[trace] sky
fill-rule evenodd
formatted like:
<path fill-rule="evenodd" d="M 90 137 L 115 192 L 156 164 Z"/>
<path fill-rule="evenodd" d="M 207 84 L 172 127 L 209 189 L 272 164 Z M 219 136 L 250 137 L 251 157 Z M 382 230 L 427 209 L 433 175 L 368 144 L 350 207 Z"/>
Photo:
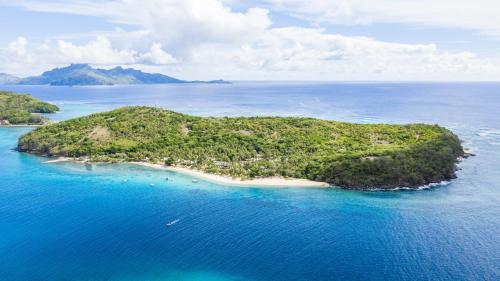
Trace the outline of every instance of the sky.
<path fill-rule="evenodd" d="M 250 1 L 230 0 L 111 0 L 92 1 L 84 0 L 15 0 L 0 0 L 0 72 L 22 76 L 37 75 L 48 69 L 65 66 L 72 63 L 88 63 L 95 67 L 108 68 L 116 66 L 131 67 L 150 72 L 157 72 L 185 79 L 268 80 L 410 81 L 500 81 L 500 2 L 496 0 L 267 0 Z"/>

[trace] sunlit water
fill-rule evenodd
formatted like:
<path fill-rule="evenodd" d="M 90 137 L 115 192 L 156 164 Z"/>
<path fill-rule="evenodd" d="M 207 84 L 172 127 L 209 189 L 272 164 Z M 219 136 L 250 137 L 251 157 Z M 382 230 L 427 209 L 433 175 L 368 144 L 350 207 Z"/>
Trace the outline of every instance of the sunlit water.
<path fill-rule="evenodd" d="M 389 122 L 394 123 L 422 122 L 440 124 L 452 129 L 476 155 L 461 163 L 457 179 L 446 185 L 420 191 L 374 192 L 349 191 L 337 189 L 270 189 L 226 187 L 202 181 L 193 184 L 192 177 L 130 165 L 97 165 L 90 167 L 73 163 L 46 164 L 46 159 L 13 151 L 18 137 L 31 128 L 0 128 L 0 280 L 344 280 L 500 280 L 500 84 L 494 84 L 312 83 L 236 83 L 232 85 L 183 85 L 104 87 L 3 87 L 20 92 L 29 92 L 35 96 L 58 104 L 63 110 L 50 118 L 60 120 L 128 105 L 152 105 L 201 116 L 274 115 L 306 116 L 365 123 Z M 166 228 L 166 223 L 179 219 L 174 225 Z"/>

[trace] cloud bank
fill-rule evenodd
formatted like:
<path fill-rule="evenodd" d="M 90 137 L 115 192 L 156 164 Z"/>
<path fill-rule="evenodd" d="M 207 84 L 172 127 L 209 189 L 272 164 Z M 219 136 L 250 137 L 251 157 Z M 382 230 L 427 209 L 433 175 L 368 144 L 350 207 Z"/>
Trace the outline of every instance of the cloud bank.
<path fill-rule="evenodd" d="M 343 0 L 335 1 L 313 0 L 266 0 L 272 7 L 299 18 L 318 23 L 325 23 L 347 25 L 363 25 L 375 23 L 403 23 L 432 26 L 459 28 L 472 30 L 500 38 L 500 9 L 498 0 L 477 0 L 473 1 L 465 0 L 374 0 L 367 1 L 363 0 Z"/>
<path fill-rule="evenodd" d="M 373 38 L 332 34 L 319 27 L 275 27 L 269 10 L 261 7 L 252 7 L 242 11 L 234 11 L 218 0 L 157 1 L 109 0 L 98 3 L 87 1 L 21 1 L 15 4 L 33 11 L 84 15 L 104 18 L 118 25 L 128 24 L 135 28 L 127 31 L 121 29 L 96 31 L 96 37 L 82 44 L 60 39 L 31 44 L 29 38 L 19 37 L 0 49 L 1 71 L 19 74 L 34 74 L 50 67 L 73 63 L 88 63 L 99 66 L 128 65 L 194 79 L 211 79 L 221 77 L 225 79 L 288 80 L 497 80 L 500 73 L 498 58 L 483 58 L 471 52 L 450 52 L 441 50 L 434 44 L 405 44 L 381 41 Z M 435 15 L 446 12 L 442 5 L 432 6 L 433 14 L 425 14 L 428 9 L 416 9 L 416 4 L 430 0 L 414 1 L 407 0 L 399 1 L 379 0 L 369 1 L 307 1 L 297 0 L 287 1 L 271 0 L 269 5 L 276 9 L 313 22 L 328 22 L 332 24 L 368 24 L 372 22 L 409 21 L 426 24 L 459 25 L 451 20 L 451 15 L 436 20 Z M 470 20 L 464 20 L 460 27 L 476 29 L 489 34 L 496 34 L 500 28 L 481 18 L 495 13 L 471 8 Z M 440 4 L 452 3 L 446 0 Z"/>

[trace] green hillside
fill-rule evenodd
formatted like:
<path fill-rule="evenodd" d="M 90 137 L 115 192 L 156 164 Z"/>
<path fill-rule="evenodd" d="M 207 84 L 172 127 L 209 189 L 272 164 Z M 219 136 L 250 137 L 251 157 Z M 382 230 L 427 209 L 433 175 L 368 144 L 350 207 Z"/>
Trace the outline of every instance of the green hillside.
<path fill-rule="evenodd" d="M 53 113 L 59 110 L 57 106 L 41 101 L 26 94 L 17 94 L 9 92 L 0 91 L 0 125 L 13 125 L 26 124 L 30 125 L 35 124 L 43 124 L 48 120 L 39 114 L 41 113 Z"/>
<path fill-rule="evenodd" d="M 377 187 L 388 188 L 399 186 L 417 186 L 453 178 L 457 159 L 464 154 L 458 137 L 442 126 L 421 124 L 399 125 L 378 124 L 374 125 L 355 124 L 306 118 L 280 117 L 246 117 L 230 118 L 198 117 L 150 107 L 125 107 L 113 111 L 91 115 L 41 127 L 21 137 L 18 146 L 19 150 L 42 155 L 77 157 L 101 162 L 146 161 L 192 168 L 207 172 L 241 178 L 250 178 L 276 176 L 299 178 L 328 182 L 334 185 L 351 188 Z"/>

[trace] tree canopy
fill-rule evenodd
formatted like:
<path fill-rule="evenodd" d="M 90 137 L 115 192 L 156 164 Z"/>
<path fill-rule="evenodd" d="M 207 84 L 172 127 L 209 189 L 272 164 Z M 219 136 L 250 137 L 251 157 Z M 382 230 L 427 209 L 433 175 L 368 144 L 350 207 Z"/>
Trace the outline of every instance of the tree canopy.
<path fill-rule="evenodd" d="M 370 187 L 387 188 L 398 186 L 416 186 L 454 178 L 457 158 L 464 155 L 459 138 L 450 131 L 437 125 L 418 124 L 400 125 L 374 124 L 356 124 L 307 118 L 285 117 L 198 117 L 150 107 L 125 107 L 113 111 L 91 115 L 41 127 L 21 137 L 19 141 L 19 150 L 43 155 L 72 157 L 101 162 L 144 161 L 191 168 L 211 173 L 225 175 L 237 178 L 256 178 L 274 176 L 301 178 L 326 182 L 339 186 L 351 188 L 366 188 Z"/>
<path fill-rule="evenodd" d="M 48 120 L 39 114 L 44 113 L 53 113 L 59 110 L 59 108 L 53 104 L 47 103 L 32 97 L 31 95 L 25 94 L 17 94 L 10 92 L 6 92 L 0 91 L 0 120 L 4 124 L 43 124 Z"/>

